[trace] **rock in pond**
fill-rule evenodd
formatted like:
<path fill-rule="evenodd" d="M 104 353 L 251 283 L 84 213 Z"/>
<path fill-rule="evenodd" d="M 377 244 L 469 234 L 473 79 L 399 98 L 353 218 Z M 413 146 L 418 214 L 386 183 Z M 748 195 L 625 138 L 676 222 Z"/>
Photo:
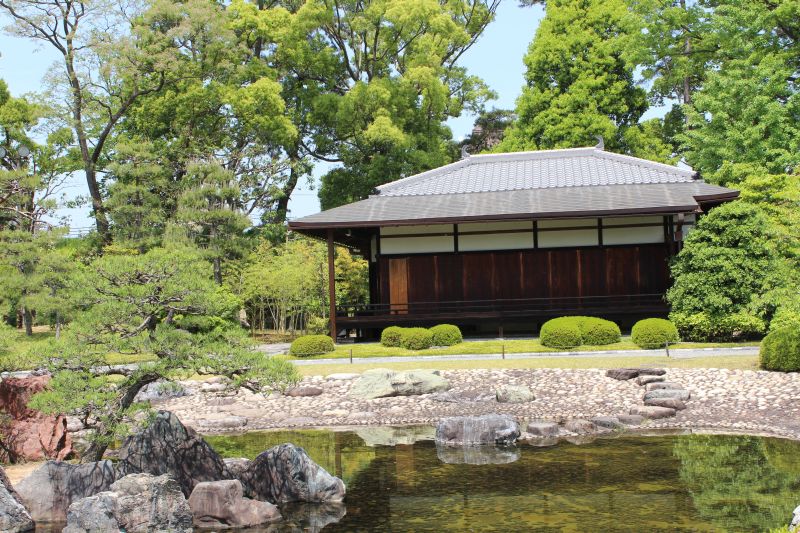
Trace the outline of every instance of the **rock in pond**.
<path fill-rule="evenodd" d="M 656 398 L 672 398 L 684 401 L 688 400 L 692 397 L 689 391 L 681 389 L 661 389 L 657 390 L 652 390 L 645 393 L 643 399 L 645 401 Z"/>
<path fill-rule="evenodd" d="M 671 408 L 655 406 L 638 406 L 630 409 L 630 414 L 635 415 L 639 415 L 647 419 L 658 419 L 672 417 L 676 415 L 676 410 Z"/>
<path fill-rule="evenodd" d="M 517 423 L 510 415 L 489 414 L 478 416 L 465 416 L 444 418 L 437 425 L 435 438 L 437 443 L 456 446 L 463 445 L 506 445 L 515 443 L 520 435 L 520 429 Z"/>
<path fill-rule="evenodd" d="M 32 517 L 25 508 L 1 466 L 0 469 L 0 532 L 17 533 L 34 530 L 34 523 Z"/>
<path fill-rule="evenodd" d="M 531 422 L 527 425 L 526 432 L 537 437 L 554 437 L 559 435 L 560 431 L 560 426 L 554 422 Z"/>
<path fill-rule="evenodd" d="M 287 443 L 272 448 L 262 453 L 251 462 L 242 474 L 240 480 L 248 497 L 277 504 L 289 502 L 307 502 L 318 503 L 343 501 L 345 494 L 345 486 L 342 480 L 330 474 L 310 458 L 303 448 Z"/>
<path fill-rule="evenodd" d="M 396 396 L 408 396 L 443 392 L 450 389 L 450 384 L 446 379 L 442 378 L 438 371 L 432 370 L 415 370 L 399 372 L 386 369 L 373 369 L 365 372 L 355 381 L 350 391 L 351 395 L 365 399 L 371 399 Z"/>
<path fill-rule="evenodd" d="M 154 476 L 150 474 L 133 474 L 124 477 L 112 484 L 110 490 L 76 501 L 70 505 L 67 517 L 67 526 L 62 533 L 98 533 L 102 531 L 124 531 L 128 533 L 153 533 L 157 532 L 188 533 L 192 532 L 192 513 L 178 483 L 167 475 Z"/>
<path fill-rule="evenodd" d="M 446 464 L 464 464 L 477 465 L 500 464 L 508 464 L 517 461 L 520 457 L 520 451 L 515 447 L 479 446 L 461 446 L 457 447 L 442 445 L 437 445 L 437 456 L 440 461 Z"/>
<path fill-rule="evenodd" d="M 109 459 L 93 463 L 73 464 L 57 461 L 48 461 L 20 482 L 16 487 L 19 497 L 35 522 L 62 522 L 66 520 L 68 507 L 73 502 L 109 489 L 116 477 L 113 464 Z"/>
<path fill-rule="evenodd" d="M 419 441 L 429 441 L 435 439 L 435 428 L 428 426 L 396 427 L 387 427 L 377 426 L 377 427 L 358 428 L 355 433 L 364 440 L 366 446 L 372 447 L 379 446 L 385 446 L 408 445 L 413 444 Z"/>
<path fill-rule="evenodd" d="M 644 406 L 654 406 L 671 408 L 676 410 L 682 410 L 686 409 L 686 404 L 682 401 L 676 398 L 651 398 L 644 401 Z"/>
<path fill-rule="evenodd" d="M 598 427 L 611 430 L 619 430 L 624 429 L 624 424 L 620 421 L 618 417 L 610 416 L 599 416 L 590 419 L 590 421 Z"/>
<path fill-rule="evenodd" d="M 189 506 L 193 514 L 194 526 L 205 529 L 221 529 L 253 527 L 279 520 L 281 516 L 276 506 L 268 502 L 248 499 L 243 497 L 243 488 L 240 480 L 225 480 L 213 482 L 202 482 L 196 485 L 188 501 Z"/>
<path fill-rule="evenodd" d="M 307 503 L 302 503 L 288 504 L 281 507 L 284 515 L 284 521 L 279 525 L 287 527 L 278 530 L 281 531 L 302 532 L 315 533 L 323 531 L 328 525 L 336 523 L 342 520 L 346 514 L 346 505 L 342 502 L 330 502 L 321 504 Z M 272 530 L 268 528 L 264 533 L 272 533 Z"/>
<path fill-rule="evenodd" d="M 564 429 L 572 433 L 581 435 L 597 433 L 599 429 L 597 425 L 590 421 L 583 419 L 572 419 L 564 422 Z"/>
<path fill-rule="evenodd" d="M 500 403 L 526 403 L 534 400 L 535 398 L 533 392 L 526 386 L 507 385 L 496 390 L 496 400 Z"/>
<path fill-rule="evenodd" d="M 136 473 L 147 473 L 155 475 L 168 474 L 179 483 L 184 494 L 189 496 L 197 483 L 205 481 L 213 481 L 224 479 L 226 470 L 223 460 L 193 429 L 185 427 L 173 413 L 161 410 L 152 422 L 138 434 L 128 437 L 124 442 L 120 450 L 117 468 L 118 477 Z"/>

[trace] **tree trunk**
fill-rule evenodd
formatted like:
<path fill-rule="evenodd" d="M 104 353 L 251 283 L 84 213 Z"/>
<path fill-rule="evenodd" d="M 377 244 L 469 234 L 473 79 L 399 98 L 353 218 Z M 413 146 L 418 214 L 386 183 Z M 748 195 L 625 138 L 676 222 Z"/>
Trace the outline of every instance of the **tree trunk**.
<path fill-rule="evenodd" d="M 32 336 L 32 325 L 33 319 L 32 312 L 29 308 L 25 307 L 23 309 L 23 319 L 25 332 L 26 336 Z"/>
<path fill-rule="evenodd" d="M 290 164 L 291 166 L 290 175 L 288 180 L 282 189 L 283 196 L 277 200 L 276 211 L 274 217 L 274 222 L 278 224 L 282 224 L 286 221 L 288 213 L 288 204 L 291 196 L 300 178 L 300 173 L 297 168 L 297 164 L 299 160 L 298 153 L 295 147 L 289 155 Z"/>
<path fill-rule="evenodd" d="M 215 281 L 218 285 L 222 285 L 223 282 L 221 270 L 221 258 L 218 257 L 213 259 L 213 272 Z"/>

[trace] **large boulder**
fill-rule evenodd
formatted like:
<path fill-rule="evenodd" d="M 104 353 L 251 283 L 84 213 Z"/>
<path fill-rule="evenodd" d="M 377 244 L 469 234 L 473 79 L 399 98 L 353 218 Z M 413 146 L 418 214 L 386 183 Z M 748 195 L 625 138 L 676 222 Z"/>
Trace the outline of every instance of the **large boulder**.
<path fill-rule="evenodd" d="M 282 517 L 276 506 L 271 503 L 244 498 L 242 483 L 238 480 L 224 480 L 213 482 L 204 482 L 197 484 L 188 500 L 194 519 L 194 525 L 201 528 L 212 529 L 220 529 L 252 527 L 278 520 Z"/>
<path fill-rule="evenodd" d="M 273 503 L 304 502 L 320 503 L 342 501 L 345 495 L 345 486 L 342 480 L 330 474 L 310 458 L 303 448 L 287 443 L 272 448 L 262 453 L 251 462 L 240 478 L 248 497 Z"/>
<path fill-rule="evenodd" d="M 800 531 L 800 506 L 797 506 L 793 512 L 792 520 L 791 520 L 789 528 L 791 532 Z"/>
<path fill-rule="evenodd" d="M 496 400 L 500 403 L 526 403 L 535 400 L 533 392 L 526 386 L 506 385 L 496 389 Z"/>
<path fill-rule="evenodd" d="M 29 531 L 34 529 L 34 523 L 31 516 L 25 508 L 2 468 L 0 466 L 0 531 L 11 533 L 15 533 Z"/>
<path fill-rule="evenodd" d="M 193 429 L 185 427 L 173 413 L 161 410 L 152 422 L 138 434 L 128 437 L 121 447 L 117 467 L 117 474 L 120 478 L 133 473 L 147 473 L 155 475 L 168 474 L 179 483 L 185 496 L 190 495 L 196 484 L 205 481 L 215 481 L 228 478 L 224 461 Z"/>
<path fill-rule="evenodd" d="M 520 428 L 516 421 L 508 415 L 490 414 L 478 416 L 465 416 L 444 418 L 437 425 L 435 439 L 437 443 L 456 446 L 471 445 L 506 445 L 515 443 L 520 435 Z"/>
<path fill-rule="evenodd" d="M 371 399 L 395 396 L 407 396 L 443 392 L 449 390 L 450 386 L 449 382 L 440 375 L 438 371 L 432 370 L 414 370 L 401 372 L 385 369 L 374 369 L 365 372 L 355 381 L 350 391 L 351 395 L 365 399 Z"/>
<path fill-rule="evenodd" d="M 97 462 L 82 464 L 73 464 L 57 461 L 48 461 L 15 486 L 20 498 L 35 522 L 62 522 L 66 520 L 68 507 L 73 502 L 109 489 L 116 477 L 112 461 L 105 460 Z"/>
<path fill-rule="evenodd" d="M 49 374 L 22 378 L 7 378 L 0 381 L 0 412 L 4 412 L 10 419 L 0 427 L 0 436 L 7 450 L 0 454 L 0 459 L 7 459 L 37 461 L 48 459 L 66 460 L 73 453 L 71 436 L 67 431 L 67 419 L 63 416 L 46 415 L 26 406 L 33 395 L 45 389 L 50 379 Z"/>
<path fill-rule="evenodd" d="M 67 517 L 67 526 L 62 533 L 96 533 L 112 531 L 124 531 L 128 533 L 190 533 L 192 529 L 192 513 L 178 483 L 167 475 L 155 476 L 148 474 L 133 474 L 124 477 L 112 484 L 111 489 L 77 501 L 70 505 Z"/>

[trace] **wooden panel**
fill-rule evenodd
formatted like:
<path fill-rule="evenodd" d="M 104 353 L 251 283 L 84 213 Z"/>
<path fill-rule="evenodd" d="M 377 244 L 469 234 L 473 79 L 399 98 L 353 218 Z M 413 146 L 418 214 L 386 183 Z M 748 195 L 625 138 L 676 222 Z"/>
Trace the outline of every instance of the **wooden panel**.
<path fill-rule="evenodd" d="M 603 250 L 598 248 L 583 248 L 578 251 L 581 277 L 582 296 L 601 296 L 605 294 L 606 280 L 606 273 L 605 254 Z"/>
<path fill-rule="evenodd" d="M 495 253 L 494 263 L 493 280 L 492 284 L 494 291 L 494 298 L 501 299 L 509 299 L 522 298 L 522 265 L 520 259 L 520 253 L 514 252 Z"/>
<path fill-rule="evenodd" d="M 462 265 L 463 277 L 462 282 L 464 297 L 465 300 L 485 300 L 494 299 L 493 275 L 494 267 L 494 254 L 490 253 L 475 253 L 462 255 Z"/>
<path fill-rule="evenodd" d="M 436 301 L 460 301 L 464 300 L 463 293 L 463 288 L 462 255 L 453 254 L 451 255 L 440 255 L 436 257 Z"/>
<path fill-rule="evenodd" d="M 639 248 L 631 247 L 606 248 L 606 294 L 611 295 L 637 294 L 639 289 Z"/>
<path fill-rule="evenodd" d="M 436 279 L 435 256 L 423 255 L 421 256 L 413 256 L 408 258 L 408 302 L 428 302 L 435 301 L 436 297 Z"/>
<path fill-rule="evenodd" d="M 393 312 L 400 314 L 404 314 L 408 311 L 406 305 L 408 302 L 408 258 L 389 259 L 389 288 L 390 302 Z"/>
<path fill-rule="evenodd" d="M 665 292 L 669 285 L 669 274 L 667 260 L 667 251 L 664 244 L 649 246 L 645 245 L 639 246 L 639 293 L 644 294 L 653 294 Z"/>
<path fill-rule="evenodd" d="M 549 256 L 550 280 L 550 292 L 549 296 L 554 298 L 561 297 L 578 296 L 581 292 L 577 251 L 573 249 L 567 249 L 565 250 L 552 250 L 548 251 Z"/>
<path fill-rule="evenodd" d="M 385 258 L 380 258 L 378 264 L 378 279 L 379 293 L 377 296 L 377 303 L 382 303 L 384 304 L 389 303 L 389 259 Z"/>
<path fill-rule="evenodd" d="M 522 293 L 521 297 L 526 298 L 543 298 L 548 297 L 549 293 L 548 287 L 549 283 L 548 259 L 549 253 L 546 251 L 532 250 L 521 253 L 522 273 L 522 278 L 521 285 Z"/>

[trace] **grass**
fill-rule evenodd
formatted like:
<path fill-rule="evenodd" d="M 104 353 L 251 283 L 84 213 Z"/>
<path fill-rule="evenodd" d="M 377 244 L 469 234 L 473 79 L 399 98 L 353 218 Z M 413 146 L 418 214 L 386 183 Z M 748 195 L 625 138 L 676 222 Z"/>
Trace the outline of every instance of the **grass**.
<path fill-rule="evenodd" d="M 449 370 L 476 369 L 521 369 L 544 368 L 580 369 L 597 368 L 642 367 L 687 368 L 718 368 L 752 370 L 758 369 L 758 356 L 719 356 L 678 359 L 663 357 L 595 357 L 591 358 L 573 357 L 552 357 L 542 356 L 523 359 L 513 359 L 417 362 L 333 364 L 298 366 L 298 370 L 303 376 L 318 375 L 326 375 L 334 373 L 360 373 L 373 368 L 388 368 L 396 370 L 426 369 Z"/>
<path fill-rule="evenodd" d="M 361 343 L 346 345 L 338 345 L 335 352 L 302 358 L 307 359 L 349 358 L 351 350 L 353 358 L 361 358 L 395 356 L 454 355 L 468 354 L 473 355 L 498 354 L 504 351 L 509 354 L 518 353 L 546 353 L 568 351 L 579 351 L 636 350 L 642 349 L 632 342 L 629 337 L 623 337 L 622 342 L 600 346 L 594 346 L 584 345 L 567 350 L 550 348 L 542 345 L 538 339 L 522 339 L 500 340 L 474 341 L 463 342 L 449 347 L 441 347 L 415 351 L 397 347 L 386 347 L 378 343 Z M 722 348 L 748 346 L 758 346 L 759 342 L 720 343 L 701 343 L 687 342 L 669 346 L 674 349 L 689 348 Z"/>

